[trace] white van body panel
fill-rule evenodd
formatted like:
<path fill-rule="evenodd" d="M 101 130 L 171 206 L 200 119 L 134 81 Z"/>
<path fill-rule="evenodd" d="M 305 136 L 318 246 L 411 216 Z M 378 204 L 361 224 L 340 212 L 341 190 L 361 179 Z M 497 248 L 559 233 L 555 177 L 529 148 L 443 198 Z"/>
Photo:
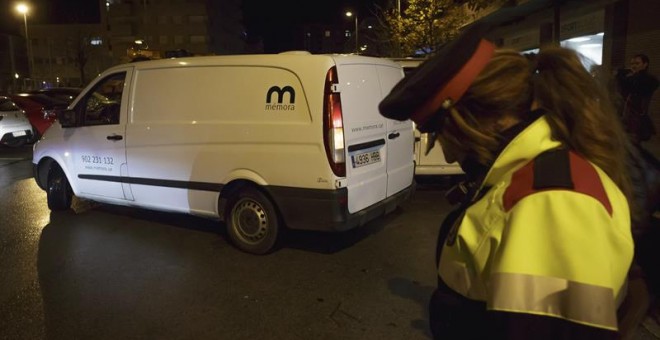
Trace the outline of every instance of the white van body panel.
<path fill-rule="evenodd" d="M 243 169 L 251 169 L 265 184 L 324 189 L 333 189 L 334 177 L 327 165 L 327 158 L 318 138 L 322 126 L 312 120 L 306 96 L 300 81 L 293 72 L 283 68 L 244 64 L 237 57 L 228 62 L 207 64 L 202 60 L 193 68 L 182 68 L 178 65 L 150 67 L 139 70 L 134 80 L 134 98 L 161 98 L 153 101 L 137 100 L 132 101 L 131 120 L 127 130 L 127 149 L 130 177 L 147 178 L 152 177 L 178 181 L 191 181 L 209 183 L 227 183 L 228 175 Z M 202 209 L 190 192 L 148 185 L 130 184 L 136 200 L 167 210 L 180 206 L 190 205 L 191 209 Z M 295 94 L 295 110 L 265 111 L 266 95 L 271 86 L 291 86 Z M 186 93 L 186 101 L 179 100 L 178 93 Z M 317 77 L 325 80 L 325 74 L 317 72 Z M 192 83 L 196 84 L 194 92 L 189 88 Z M 166 200 L 161 199 L 163 195 L 171 196 Z"/>
<path fill-rule="evenodd" d="M 69 178 L 77 178 L 78 180 L 70 181 L 70 185 L 77 196 L 103 202 L 110 202 L 114 204 L 128 204 L 122 201 L 127 197 L 124 191 L 126 187 L 121 182 L 111 181 L 99 181 L 86 178 L 86 176 L 103 176 L 120 177 L 126 175 L 125 138 L 114 140 L 112 136 L 124 136 L 126 127 L 122 124 L 84 126 L 73 129 L 64 129 L 58 124 L 53 124 L 53 131 L 43 135 L 44 143 L 35 144 L 33 159 L 40 159 L 44 157 L 52 157 L 62 168 Z M 119 113 L 121 122 L 126 120 L 129 99 L 128 84 L 124 83 L 124 89 Z M 131 79 L 134 67 L 124 66 L 115 68 L 112 74 L 125 74 L 126 79 Z M 84 92 L 95 86 L 99 78 L 87 86 Z M 40 144 L 48 144 L 47 150 L 36 146 Z M 74 106 L 77 102 L 73 102 L 70 106 Z M 130 200 L 130 192 L 128 196 Z"/>
<path fill-rule="evenodd" d="M 376 106 L 363 98 L 380 97 L 380 85 L 377 70 L 372 66 L 365 69 L 363 65 L 351 64 L 338 65 L 338 67 L 344 126 L 346 153 L 346 163 L 349 212 L 355 212 L 384 199 L 387 193 L 387 173 L 386 122 L 384 117 L 380 115 Z M 361 166 L 356 161 L 357 156 L 365 154 L 377 153 L 380 160 L 370 164 Z"/>
<path fill-rule="evenodd" d="M 114 75 L 126 73 L 118 122 L 104 125 L 50 128 L 35 147 L 34 162 L 37 182 L 44 188 L 46 172 L 38 167 L 46 160 L 52 160 L 63 168 L 75 195 L 98 201 L 168 211 L 188 213 L 223 219 L 221 192 L 229 185 L 241 181 L 260 186 L 274 202 L 290 227 L 297 229 L 344 230 L 361 224 L 388 211 L 414 191 L 411 123 L 390 121 L 381 116 L 377 108 L 379 102 L 403 75 L 402 69 L 391 61 L 359 56 L 286 54 L 282 55 L 248 55 L 186 58 L 141 62 L 110 68 L 89 85 L 69 108 L 76 110 L 92 95 L 88 91 Z M 338 177 L 329 165 L 324 143 L 324 103 L 327 73 L 336 66 L 343 116 L 347 175 Z M 354 169 L 350 163 L 352 154 L 347 147 L 375 140 L 383 142 L 372 149 L 380 151 L 381 161 Z M 88 155 L 113 164 L 87 165 Z M 397 138 L 387 138 L 393 132 Z"/>
<path fill-rule="evenodd" d="M 376 105 L 368 98 L 384 98 L 403 76 L 402 70 L 394 64 L 371 65 L 349 59 L 336 61 L 339 74 L 339 85 L 342 101 L 342 109 L 344 113 L 344 123 L 349 201 L 348 212 L 354 212 L 365 208 L 408 187 L 414 171 L 414 164 L 409 157 L 413 142 L 411 121 L 399 122 L 385 118 L 380 114 Z M 365 165 L 360 164 L 359 157 L 365 154 L 376 154 L 379 161 Z"/>

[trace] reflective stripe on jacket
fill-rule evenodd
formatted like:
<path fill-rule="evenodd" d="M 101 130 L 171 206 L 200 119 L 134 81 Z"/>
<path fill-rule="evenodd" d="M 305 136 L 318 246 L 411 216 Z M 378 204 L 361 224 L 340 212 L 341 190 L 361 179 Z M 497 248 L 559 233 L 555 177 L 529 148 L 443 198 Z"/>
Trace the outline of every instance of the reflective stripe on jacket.
<path fill-rule="evenodd" d="M 625 293 L 626 276 L 633 257 L 633 243 L 630 224 L 630 214 L 626 198 L 610 178 L 596 166 L 574 153 L 570 152 L 570 176 L 574 187 L 536 190 L 532 187 L 534 159 L 546 151 L 560 147 L 560 143 L 551 139 L 551 130 L 544 116 L 530 125 L 507 145 L 488 172 L 483 187 L 491 187 L 485 195 L 467 209 L 460 219 L 455 240 L 448 240 L 443 247 L 439 265 L 439 277 L 453 290 L 470 299 L 485 302 L 489 310 L 551 316 L 594 327 L 611 330 L 617 330 L 616 310 Z"/>

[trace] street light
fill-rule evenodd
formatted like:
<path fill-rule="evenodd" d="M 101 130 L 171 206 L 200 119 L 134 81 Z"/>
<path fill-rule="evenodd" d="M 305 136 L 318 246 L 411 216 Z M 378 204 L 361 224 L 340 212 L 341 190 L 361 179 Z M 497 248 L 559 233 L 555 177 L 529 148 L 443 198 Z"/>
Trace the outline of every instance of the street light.
<path fill-rule="evenodd" d="M 354 16 L 355 18 L 355 53 L 358 54 L 359 54 L 359 50 L 358 43 L 359 45 L 358 38 L 358 17 L 357 13 L 354 13 L 350 11 L 348 11 L 344 14 L 348 17 Z"/>
<path fill-rule="evenodd" d="M 34 68 L 33 63 L 31 49 L 31 42 L 29 38 L 28 31 L 27 18 L 27 14 L 29 11 L 29 7 L 24 3 L 20 3 L 16 5 L 16 9 L 19 13 L 23 14 L 25 31 L 26 46 L 27 50 L 28 58 L 28 72 L 31 76 Z"/>

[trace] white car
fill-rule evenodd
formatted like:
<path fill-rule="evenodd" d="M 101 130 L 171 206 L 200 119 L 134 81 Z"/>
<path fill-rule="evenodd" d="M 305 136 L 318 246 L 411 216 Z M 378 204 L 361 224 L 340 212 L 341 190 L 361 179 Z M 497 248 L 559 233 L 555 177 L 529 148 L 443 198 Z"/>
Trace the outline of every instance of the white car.
<path fill-rule="evenodd" d="M 18 147 L 24 145 L 29 140 L 30 140 L 33 133 L 31 125 L 24 111 L 17 106 L 10 98 L 4 96 L 0 96 L 0 143 L 12 147 Z"/>

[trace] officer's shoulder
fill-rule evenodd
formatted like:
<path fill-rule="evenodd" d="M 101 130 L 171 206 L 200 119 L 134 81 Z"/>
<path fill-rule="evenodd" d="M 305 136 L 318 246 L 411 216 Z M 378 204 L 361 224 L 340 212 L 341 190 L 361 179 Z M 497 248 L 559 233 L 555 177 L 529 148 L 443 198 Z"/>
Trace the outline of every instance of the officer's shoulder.
<path fill-rule="evenodd" d="M 510 211 L 521 199 L 536 193 L 551 190 L 568 190 L 591 196 L 602 204 L 611 215 L 612 208 L 601 179 L 595 167 L 583 157 L 572 151 L 562 148 L 545 151 L 513 173 L 511 181 L 504 194 L 503 201 L 505 211 Z"/>

